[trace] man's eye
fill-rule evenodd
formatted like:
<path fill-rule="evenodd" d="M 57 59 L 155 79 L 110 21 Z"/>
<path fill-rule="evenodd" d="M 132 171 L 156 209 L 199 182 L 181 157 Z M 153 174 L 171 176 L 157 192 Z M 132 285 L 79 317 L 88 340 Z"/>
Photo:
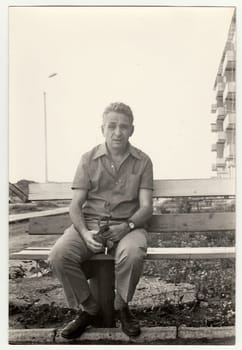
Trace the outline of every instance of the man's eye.
<path fill-rule="evenodd" d="M 111 124 L 107 126 L 109 127 L 107 128 L 111 129 L 115 129 L 116 126 L 112 124 Z"/>
<path fill-rule="evenodd" d="M 127 130 L 128 129 L 128 125 L 121 125 L 121 127 L 120 128 L 124 130 Z"/>

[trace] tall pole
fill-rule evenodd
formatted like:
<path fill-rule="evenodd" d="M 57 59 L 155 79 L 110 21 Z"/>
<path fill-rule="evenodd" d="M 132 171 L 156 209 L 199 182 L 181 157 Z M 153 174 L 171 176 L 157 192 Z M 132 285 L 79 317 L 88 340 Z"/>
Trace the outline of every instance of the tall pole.
<path fill-rule="evenodd" d="M 46 100 L 46 92 L 43 93 L 44 101 L 44 127 L 45 143 L 45 181 L 47 184 L 48 180 L 48 162 L 47 145 L 47 117 Z"/>

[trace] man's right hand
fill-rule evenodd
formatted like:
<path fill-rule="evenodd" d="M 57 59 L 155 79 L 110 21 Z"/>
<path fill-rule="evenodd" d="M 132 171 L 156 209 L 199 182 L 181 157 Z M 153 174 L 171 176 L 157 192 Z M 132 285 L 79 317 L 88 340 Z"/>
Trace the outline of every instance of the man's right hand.
<path fill-rule="evenodd" d="M 82 236 L 87 246 L 91 251 L 95 253 L 102 252 L 103 252 L 104 248 L 103 244 L 95 240 L 94 235 L 97 234 L 98 231 L 90 230 L 82 233 Z"/>

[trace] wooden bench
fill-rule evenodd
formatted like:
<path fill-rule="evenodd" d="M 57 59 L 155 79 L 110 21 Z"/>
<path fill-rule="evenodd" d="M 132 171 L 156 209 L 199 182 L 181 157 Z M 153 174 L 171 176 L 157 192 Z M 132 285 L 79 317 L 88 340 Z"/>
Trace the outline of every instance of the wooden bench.
<path fill-rule="evenodd" d="M 235 230 L 235 212 L 232 210 L 224 212 L 211 211 L 207 212 L 193 212 L 192 208 L 187 209 L 191 212 L 177 213 L 163 213 L 160 215 L 153 215 L 149 225 L 149 232 L 194 232 L 202 232 L 206 231 L 213 232 L 222 232 L 228 230 Z M 153 198 L 186 198 L 193 202 L 197 197 L 214 198 L 235 198 L 235 181 L 232 179 L 213 179 L 171 180 L 155 180 Z M 96 254 L 92 259 L 84 264 L 84 269 L 89 280 L 92 291 L 99 302 L 103 311 L 104 317 L 102 326 L 106 327 L 110 327 L 114 326 L 114 313 L 113 306 L 114 290 L 114 266 L 113 259 L 110 255 Z M 160 248 L 148 248 L 146 260 L 175 259 L 200 259 L 235 258 L 235 247 L 180 247 Z M 62 234 L 67 227 L 71 224 L 68 212 L 68 209 L 62 209 L 59 214 L 52 215 L 50 210 L 46 216 L 38 216 L 42 214 L 40 213 L 29 219 L 29 234 L 34 235 L 51 235 Z M 68 200 L 72 198 L 71 183 L 34 183 L 29 185 L 29 200 L 33 201 L 54 200 Z M 51 247 L 30 247 L 19 252 L 12 254 L 9 258 L 19 260 L 46 260 Z"/>

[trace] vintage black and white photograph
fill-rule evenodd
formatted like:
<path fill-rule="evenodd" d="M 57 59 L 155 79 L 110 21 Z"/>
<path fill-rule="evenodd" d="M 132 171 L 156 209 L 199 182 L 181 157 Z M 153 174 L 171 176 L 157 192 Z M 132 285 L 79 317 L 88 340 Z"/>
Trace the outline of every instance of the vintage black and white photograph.
<path fill-rule="evenodd" d="M 8 38 L 9 216 L 8 342 L 12 345 L 220 345 L 236 345 L 236 339 L 236 198 L 236 6 L 16 6 L 8 7 Z"/>

